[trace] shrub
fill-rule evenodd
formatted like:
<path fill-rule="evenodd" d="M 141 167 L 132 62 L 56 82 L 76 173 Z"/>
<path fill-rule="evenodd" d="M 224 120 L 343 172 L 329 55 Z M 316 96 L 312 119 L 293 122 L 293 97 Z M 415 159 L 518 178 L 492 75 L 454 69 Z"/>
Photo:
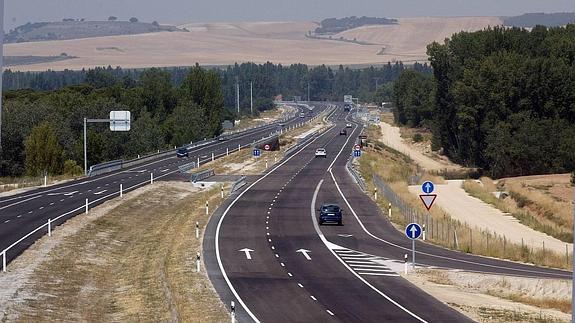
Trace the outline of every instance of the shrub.
<path fill-rule="evenodd" d="M 64 167 L 63 172 L 65 175 L 69 175 L 74 176 L 81 175 L 83 172 L 83 168 L 78 165 L 77 164 L 75 160 L 66 160 L 64 163 Z"/>
<path fill-rule="evenodd" d="M 134 17 L 133 17 L 128 20 L 132 23 L 135 23 L 139 21 L 138 18 Z"/>
<path fill-rule="evenodd" d="M 417 133 L 413 135 L 413 142 L 418 143 L 423 141 L 423 136 L 419 133 Z"/>

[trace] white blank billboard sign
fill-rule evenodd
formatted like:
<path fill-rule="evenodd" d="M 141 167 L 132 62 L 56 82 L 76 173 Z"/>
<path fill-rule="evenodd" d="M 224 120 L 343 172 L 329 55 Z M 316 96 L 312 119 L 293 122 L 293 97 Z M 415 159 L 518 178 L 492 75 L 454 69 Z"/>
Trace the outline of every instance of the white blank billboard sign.
<path fill-rule="evenodd" d="M 129 131 L 130 129 L 131 119 L 131 115 L 130 111 L 111 111 L 110 114 L 110 130 L 113 131 Z"/>

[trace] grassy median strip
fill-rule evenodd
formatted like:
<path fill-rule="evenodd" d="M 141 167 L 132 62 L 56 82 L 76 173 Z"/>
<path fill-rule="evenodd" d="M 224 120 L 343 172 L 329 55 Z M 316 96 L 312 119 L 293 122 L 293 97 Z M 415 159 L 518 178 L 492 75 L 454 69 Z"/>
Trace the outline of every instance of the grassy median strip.
<path fill-rule="evenodd" d="M 9 318 L 19 321 L 148 321 L 221 322 L 230 320 L 225 308 L 219 299 L 203 269 L 200 273 L 196 273 L 196 252 L 201 251 L 202 236 L 195 238 L 196 220 L 203 229 L 208 220 L 204 206 L 207 200 L 213 211 L 221 201 L 219 189 L 199 191 L 187 183 L 158 182 L 145 188 L 134 198 L 127 194 L 124 201 L 62 240 L 58 246 L 51 251 L 48 258 L 37 267 L 19 293 L 26 296 L 12 303 L 8 310 Z M 63 228 L 54 232 L 67 231 Z"/>

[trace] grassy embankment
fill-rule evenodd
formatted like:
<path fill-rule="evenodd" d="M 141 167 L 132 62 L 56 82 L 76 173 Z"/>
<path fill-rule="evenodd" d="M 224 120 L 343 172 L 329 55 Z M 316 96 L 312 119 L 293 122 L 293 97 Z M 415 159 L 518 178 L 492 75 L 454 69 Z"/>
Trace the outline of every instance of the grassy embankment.
<path fill-rule="evenodd" d="M 525 246 L 511 243 L 501 236 L 471 227 L 453 219 L 439 208 L 432 208 L 428 224 L 428 241 L 441 246 L 460 251 L 474 254 L 511 260 L 558 268 L 571 268 L 571 261 L 564 255 L 553 253 L 548 250 L 533 250 Z M 417 197 L 408 191 L 408 178 L 417 172 L 417 168 L 409 158 L 377 141 L 370 140 L 360 161 L 360 170 L 366 181 L 369 194 L 373 199 L 374 187 L 371 174 L 376 174 L 392 187 L 394 191 L 400 198 L 422 214 L 427 212 Z M 396 207 L 392 205 L 392 216 L 391 221 L 399 227 L 406 225 L 410 219 L 401 214 Z M 386 215 L 389 202 L 380 193 L 377 202 Z M 367 131 L 369 138 L 379 138 L 379 127 L 371 126 Z M 440 184 L 444 179 L 427 174 L 421 180 L 432 180 Z"/>
<path fill-rule="evenodd" d="M 573 220 L 572 209 L 568 202 L 555 199 L 552 195 L 543 193 L 521 183 L 503 180 L 499 184 L 498 189 L 491 179 L 485 177 L 481 179 L 481 184 L 473 181 L 466 181 L 463 187 L 467 193 L 491 205 L 504 212 L 509 213 L 523 224 L 533 229 L 547 234 L 565 242 L 573 242 L 573 235 L 572 237 Z M 499 190 L 509 192 L 509 197 L 502 199 L 497 198 L 491 193 Z"/>

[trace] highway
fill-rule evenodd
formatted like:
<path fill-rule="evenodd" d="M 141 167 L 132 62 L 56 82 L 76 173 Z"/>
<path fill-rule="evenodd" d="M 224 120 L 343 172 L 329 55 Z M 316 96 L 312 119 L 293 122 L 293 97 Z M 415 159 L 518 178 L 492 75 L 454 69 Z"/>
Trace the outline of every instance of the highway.
<path fill-rule="evenodd" d="M 400 277 L 397 272 L 403 269 L 403 255 L 411 250 L 411 242 L 391 225 L 374 202 L 361 191 L 347 173 L 345 166 L 361 128 L 356 125 L 347 137 L 338 134 L 350 117 L 340 109 L 330 117 L 336 126 L 293 154 L 249 186 L 219 209 L 210 221 L 204 239 L 204 255 L 209 276 L 223 301 L 229 304 L 234 300 L 239 321 L 288 322 L 328 321 L 405 322 L 466 322 L 467 318 Z M 508 275 L 570 279 L 571 273 L 455 252 L 417 241 L 417 265 Z M 344 208 L 344 226 L 318 225 L 316 210 L 323 202 L 335 202 Z M 314 157 L 315 148 L 327 148 L 328 159 Z"/>
<path fill-rule="evenodd" d="M 86 199 L 88 199 L 89 209 L 119 196 L 120 184 L 122 184 L 124 193 L 149 184 L 153 175 L 154 181 L 177 177 L 178 166 L 200 160 L 202 164 L 212 159 L 212 153 L 216 156 L 226 154 L 226 149 L 230 152 L 237 151 L 239 145 L 244 149 L 254 142 L 273 133 L 281 127 L 274 123 L 233 135 L 227 141 L 215 141 L 204 146 L 193 148 L 189 151 L 189 158 L 177 158 L 175 155 L 156 159 L 140 165 L 120 171 L 43 188 L 39 188 L 10 196 L 0 197 L 0 252 L 8 248 L 6 255 L 7 264 L 32 244 L 38 239 L 47 233 L 47 228 L 43 228 L 17 244 L 17 242 L 34 230 L 47 223 L 49 219 L 54 219 L 63 215 L 58 221 L 51 223 L 53 229 L 72 217 L 85 212 Z M 285 123 L 284 129 L 310 119 L 309 117 L 301 118 L 297 115 Z M 316 114 L 321 112 L 321 108 L 315 110 Z"/>

